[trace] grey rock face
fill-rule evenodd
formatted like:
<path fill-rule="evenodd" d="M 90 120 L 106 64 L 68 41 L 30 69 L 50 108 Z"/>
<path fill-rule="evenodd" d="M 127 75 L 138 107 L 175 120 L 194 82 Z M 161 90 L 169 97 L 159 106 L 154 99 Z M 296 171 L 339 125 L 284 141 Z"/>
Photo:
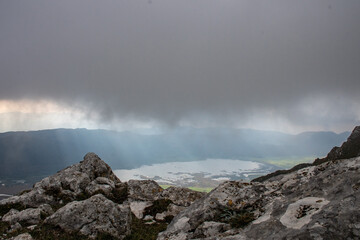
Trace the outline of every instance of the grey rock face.
<path fill-rule="evenodd" d="M 16 209 L 11 209 L 8 213 L 3 216 L 2 221 L 9 222 L 10 224 L 14 224 L 18 222 L 22 222 L 28 224 L 37 224 L 42 220 L 41 217 L 42 212 L 44 215 L 45 213 L 41 210 L 40 206 L 39 208 L 29 208 L 22 211 L 14 210 Z"/>
<path fill-rule="evenodd" d="M 128 199 L 130 203 L 130 207 L 132 212 L 137 218 L 142 219 L 145 217 L 147 209 L 151 209 L 155 203 L 158 209 L 159 203 L 164 208 L 159 212 L 154 213 L 152 210 L 153 216 L 147 216 L 147 218 L 151 218 L 160 221 L 165 221 L 167 218 L 176 216 L 179 212 L 189 206 L 195 201 L 199 199 L 205 195 L 205 193 L 197 192 L 193 191 L 189 189 L 178 187 L 171 187 L 164 190 L 153 180 L 131 180 L 127 183 L 129 192 Z"/>
<path fill-rule="evenodd" d="M 308 167 L 289 174 L 278 176 L 262 183 L 245 184 L 238 181 L 227 182 L 222 184 L 208 195 L 201 201 L 196 202 L 176 216 L 165 232 L 160 233 L 158 239 L 191 239 L 195 238 L 208 239 L 332 239 L 360 239 L 360 206 L 357 201 L 360 197 L 360 157 L 350 159 L 324 163 L 317 166 Z M 211 238 L 207 231 L 207 222 L 217 222 L 218 225 L 212 223 L 211 232 Z M 215 228 L 221 224 L 231 224 L 231 229 L 225 228 Z M 242 227 L 241 221 L 245 222 Z"/>
<path fill-rule="evenodd" d="M 334 147 L 328 154 L 325 158 L 321 159 L 316 159 L 314 163 L 315 165 L 328 161 L 352 158 L 360 156 L 360 126 L 356 126 L 349 137 L 346 142 L 343 143 L 341 147 Z"/>
<path fill-rule="evenodd" d="M 165 198 L 170 200 L 175 204 L 179 206 L 183 206 L 186 207 L 190 206 L 193 202 L 199 199 L 205 195 L 205 193 L 193 191 L 187 188 L 177 187 L 170 187 L 160 192 L 158 198 Z"/>
<path fill-rule="evenodd" d="M 163 190 L 155 181 L 151 180 L 130 180 L 127 182 L 128 186 L 128 190 L 129 196 L 128 194 L 129 199 L 134 201 L 138 200 L 145 201 L 151 201 L 155 200 L 159 193 L 163 191 Z"/>
<path fill-rule="evenodd" d="M 44 223 L 56 226 L 65 231 L 75 232 L 92 237 L 96 237 L 99 232 L 107 233 L 120 239 L 130 232 L 129 225 L 131 221 L 129 203 L 119 204 L 125 201 L 127 197 L 127 187 L 126 183 L 122 183 L 113 173 L 110 167 L 94 153 L 88 153 L 80 163 L 64 169 L 53 175 L 46 178 L 35 184 L 33 189 L 19 196 L 16 196 L 0 201 L 0 206 L 13 206 L 16 208 L 22 207 L 18 210 L 12 209 L 3 216 L 1 220 L 13 226 L 21 224 L 25 227 L 31 225 L 40 225 Z M 30 231 L 33 231 L 37 227 L 33 227 Z"/>
<path fill-rule="evenodd" d="M 44 223 L 56 226 L 68 232 L 78 232 L 91 238 L 95 238 L 100 233 L 106 233 L 116 238 L 122 238 L 130 233 L 130 228 L 131 218 L 129 206 L 127 204 L 119 205 L 109 200 L 101 194 L 99 194 L 83 201 L 75 201 L 68 204 L 61 208 L 51 216 L 45 219 Z"/>
<path fill-rule="evenodd" d="M 11 236 L 18 232 L 26 231 L 30 234 L 20 235 L 16 239 L 26 239 L 33 234 L 37 239 L 41 239 L 45 233 L 50 232 L 46 238 L 56 238 L 60 234 L 82 235 L 88 238 L 96 238 L 100 236 L 106 236 L 113 239 L 122 239 L 131 233 L 132 213 L 141 224 L 153 224 L 157 226 L 166 224 L 177 214 L 203 195 L 190 190 L 172 188 L 164 191 L 155 181 L 148 180 L 144 181 L 133 180 L 126 183 L 121 182 L 113 173 L 109 166 L 94 153 L 90 153 L 85 156 L 83 161 L 60 171 L 52 176 L 50 176 L 35 184 L 33 189 L 19 196 L 16 196 L 0 201 L 2 216 L 0 216 L 2 231 L 0 236 Z M 148 214 L 145 221 L 144 214 Z"/>
<path fill-rule="evenodd" d="M 196 236 L 202 236 L 206 238 L 210 237 L 215 236 L 219 233 L 227 231 L 231 229 L 231 226 L 228 224 L 210 221 L 208 222 L 203 222 L 196 230 L 194 234 Z"/>
<path fill-rule="evenodd" d="M 0 205 L 11 203 L 20 203 L 26 206 L 37 207 L 45 203 L 53 205 L 57 203 L 61 204 L 75 200 L 82 199 L 97 193 L 102 193 L 109 198 L 113 198 L 113 192 L 117 190 L 116 188 L 121 182 L 112 171 L 111 168 L 94 153 L 88 153 L 85 156 L 83 161 L 78 164 L 73 165 L 60 171 L 54 175 L 47 177 L 35 184 L 34 188 L 31 191 L 19 196 L 16 196 L 0 201 Z"/>

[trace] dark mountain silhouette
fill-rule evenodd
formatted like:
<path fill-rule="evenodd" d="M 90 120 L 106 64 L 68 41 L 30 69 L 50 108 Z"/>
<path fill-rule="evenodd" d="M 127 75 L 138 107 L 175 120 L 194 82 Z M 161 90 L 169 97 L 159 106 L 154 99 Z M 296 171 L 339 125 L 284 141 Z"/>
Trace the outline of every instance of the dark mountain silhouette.
<path fill-rule="evenodd" d="M 106 160 L 113 169 L 135 168 L 145 164 L 160 163 L 174 161 L 188 161 L 212 158 L 243 159 L 273 157 L 314 156 L 321 157 L 326 155 L 328 149 L 343 142 L 349 134 L 347 132 L 339 134 L 331 132 L 308 132 L 296 135 L 286 134 L 278 132 L 243 129 L 211 128 L 200 129 L 192 128 L 178 128 L 158 135 L 145 135 L 129 132 L 119 132 L 104 130 L 70 129 L 61 129 L 21 132 L 9 132 L 0 134 L 0 177 L 5 178 L 27 178 L 35 176 L 42 176 L 52 174 L 58 170 L 74 163 L 85 154 L 90 151 L 97 152 L 102 158 Z"/>

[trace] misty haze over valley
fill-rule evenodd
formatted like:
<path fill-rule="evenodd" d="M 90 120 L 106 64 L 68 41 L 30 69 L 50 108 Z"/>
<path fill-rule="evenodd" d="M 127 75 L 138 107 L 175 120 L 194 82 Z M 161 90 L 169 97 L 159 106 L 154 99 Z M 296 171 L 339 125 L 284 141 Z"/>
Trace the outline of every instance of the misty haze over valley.
<path fill-rule="evenodd" d="M 338 134 L 331 132 L 306 132 L 295 135 L 272 131 L 265 131 L 246 129 L 216 128 L 176 128 L 159 133 L 147 134 L 142 134 L 134 132 L 120 132 L 104 130 L 70 129 L 61 129 L 25 132 L 9 132 L 0 134 L 0 173 L 2 184 L 9 185 L 16 185 L 23 183 L 30 185 L 36 181 L 78 161 L 87 152 L 96 152 L 112 167 L 119 178 L 124 180 L 135 179 L 152 179 L 164 184 L 183 186 L 214 187 L 224 180 L 235 179 L 243 179 L 248 181 L 252 179 L 279 169 L 287 169 L 301 162 L 312 162 L 315 158 L 325 156 L 332 147 L 340 144 L 349 136 L 348 132 Z"/>

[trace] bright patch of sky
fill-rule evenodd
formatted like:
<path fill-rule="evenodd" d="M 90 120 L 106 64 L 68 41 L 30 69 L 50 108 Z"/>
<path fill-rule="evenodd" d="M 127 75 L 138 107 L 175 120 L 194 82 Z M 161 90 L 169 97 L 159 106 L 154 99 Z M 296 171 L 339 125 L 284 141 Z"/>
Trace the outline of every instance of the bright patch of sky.
<path fill-rule="evenodd" d="M 75 128 L 104 129 L 120 131 L 133 131 L 142 134 L 157 134 L 168 128 L 177 127 L 167 125 L 151 119 L 140 120 L 135 117 L 128 116 L 121 118 L 115 118 L 105 121 L 96 110 L 91 111 L 84 105 L 77 104 L 71 105 L 58 103 L 50 100 L 26 100 L 0 100 L 0 132 L 15 131 L 23 131 L 47 129 L 62 128 Z M 189 117 L 180 121 L 176 126 L 185 127 L 194 127 L 198 128 L 217 127 L 249 128 L 253 129 L 277 131 L 295 134 L 306 131 L 315 131 L 332 130 L 338 132 L 349 131 L 353 127 L 346 123 L 335 128 L 322 124 L 296 124 L 278 114 L 274 111 L 267 109 L 262 109 L 245 116 L 239 115 L 224 119 L 223 121 L 204 116 L 200 116 Z M 308 101 L 304 101 L 299 109 L 306 115 L 316 116 L 316 112 L 319 118 L 328 116 L 327 111 L 330 111 L 325 101 L 320 101 L 317 99 L 313 105 Z M 352 108 L 352 112 L 359 112 L 355 117 L 360 118 L 360 107 L 354 104 L 347 107 Z M 339 116 L 339 123 L 343 116 Z"/>

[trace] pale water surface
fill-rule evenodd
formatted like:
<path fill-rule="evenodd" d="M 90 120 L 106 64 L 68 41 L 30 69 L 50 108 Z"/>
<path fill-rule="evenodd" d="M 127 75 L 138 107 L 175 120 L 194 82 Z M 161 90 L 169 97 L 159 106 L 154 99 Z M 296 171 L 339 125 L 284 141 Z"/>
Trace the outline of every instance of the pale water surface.
<path fill-rule="evenodd" d="M 256 174 L 263 174 L 268 172 L 265 164 L 249 161 L 222 159 L 207 159 L 207 160 L 187 162 L 172 162 L 149 165 L 144 165 L 138 168 L 129 170 L 122 169 L 114 171 L 121 181 L 127 181 L 131 179 L 135 179 L 139 180 L 146 179 L 152 179 L 160 183 L 165 184 L 185 185 L 191 183 L 202 180 L 208 180 L 221 182 L 222 181 L 232 179 L 235 177 L 242 178 L 246 178 L 251 175 Z"/>

